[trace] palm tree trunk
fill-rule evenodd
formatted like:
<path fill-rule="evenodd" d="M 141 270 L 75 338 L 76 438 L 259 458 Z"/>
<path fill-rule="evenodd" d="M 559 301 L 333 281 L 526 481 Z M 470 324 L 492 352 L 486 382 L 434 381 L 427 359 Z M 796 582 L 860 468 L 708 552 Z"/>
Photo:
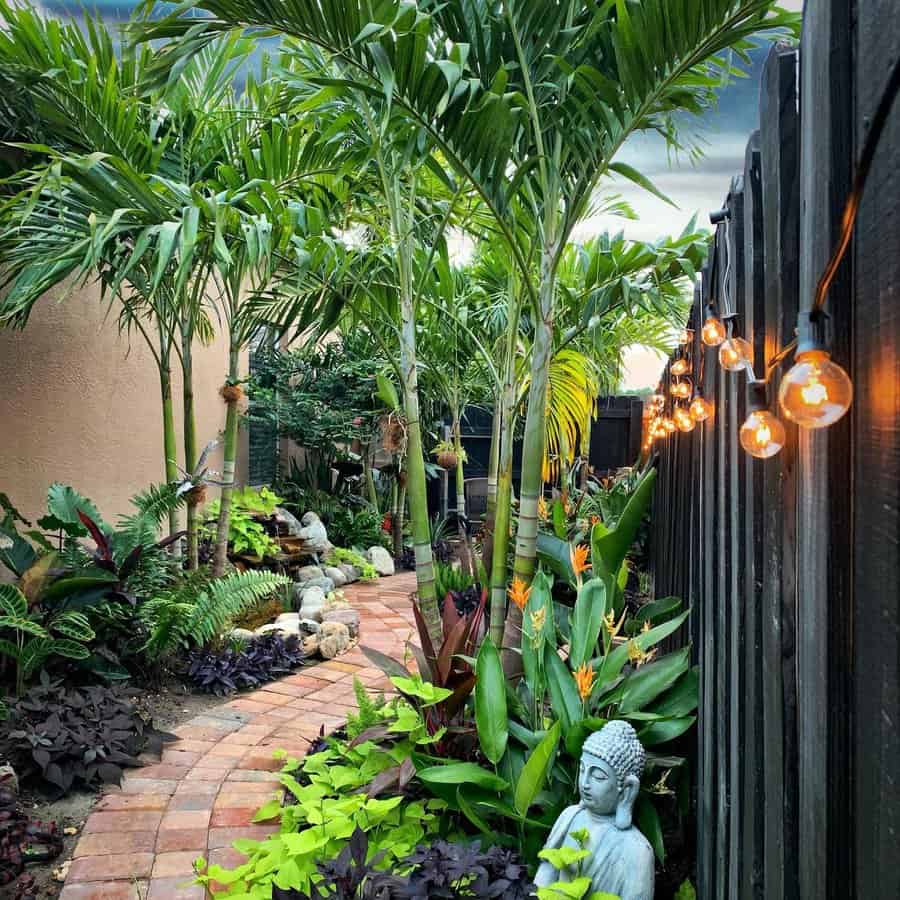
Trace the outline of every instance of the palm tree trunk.
<path fill-rule="evenodd" d="M 363 456 L 364 475 L 369 501 L 374 508 L 378 509 L 378 497 L 374 481 L 368 445 L 363 449 L 362 458 Z"/>
<path fill-rule="evenodd" d="M 417 588 L 419 608 L 434 643 L 440 645 L 442 630 L 440 614 L 436 596 L 428 511 L 426 480 L 419 410 L 416 362 L 415 321 L 412 299 L 408 291 L 403 290 L 401 300 L 402 323 L 400 345 L 400 357 L 403 380 L 404 405 L 407 422 L 407 485 L 413 546 L 416 563 Z"/>
<path fill-rule="evenodd" d="M 552 254 L 549 248 L 544 251 L 541 268 L 540 313 L 536 320 L 531 365 L 531 376 L 523 448 L 520 502 L 514 568 L 515 576 L 528 583 L 532 581 L 536 565 L 536 544 L 538 528 L 538 503 L 542 489 L 542 468 L 545 446 L 547 392 L 553 339 L 552 321 L 554 284 Z"/>
<path fill-rule="evenodd" d="M 178 480 L 177 459 L 177 443 L 171 381 L 171 371 L 168 352 L 160 356 L 161 361 L 159 371 L 163 424 L 164 467 L 166 482 L 172 484 Z M 177 510 L 171 509 L 168 514 L 169 534 L 175 534 L 178 530 L 178 517 Z"/>
<path fill-rule="evenodd" d="M 196 424 L 194 404 L 192 344 L 192 335 L 182 322 L 182 350 L 181 357 L 183 377 L 182 393 L 183 397 L 183 431 L 185 459 L 184 468 L 189 473 L 193 473 L 198 459 Z M 188 566 L 189 570 L 197 570 L 199 563 L 198 540 L 198 495 L 192 491 L 187 494 L 187 544 Z"/>
<path fill-rule="evenodd" d="M 212 575 L 219 578 L 224 574 L 227 561 L 227 555 L 231 501 L 234 484 L 237 449 L 238 425 L 238 397 L 230 393 L 226 400 L 226 419 L 224 435 L 224 446 L 221 496 Z M 239 375 L 238 371 L 239 349 L 233 342 L 229 354 L 228 385 L 236 385 Z"/>
<path fill-rule="evenodd" d="M 494 540 L 495 519 L 497 503 L 497 488 L 500 447 L 501 412 L 500 411 L 501 401 L 499 396 L 495 396 L 491 443 L 489 455 L 487 486 L 487 498 L 482 551 L 482 561 L 486 572 L 490 574 L 492 570 L 492 559 Z"/>
<path fill-rule="evenodd" d="M 457 457 L 456 474 L 456 510 L 458 534 L 461 549 L 464 557 L 462 561 L 468 572 L 474 579 L 475 569 L 472 551 L 469 540 L 466 516 L 464 465 L 462 457 L 461 426 L 458 412 L 454 417 L 455 448 Z"/>

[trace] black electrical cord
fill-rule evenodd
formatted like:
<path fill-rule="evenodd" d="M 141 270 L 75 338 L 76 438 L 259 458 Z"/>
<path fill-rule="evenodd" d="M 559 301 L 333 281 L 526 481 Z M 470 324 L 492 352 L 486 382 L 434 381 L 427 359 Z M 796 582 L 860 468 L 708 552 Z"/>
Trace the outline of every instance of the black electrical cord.
<path fill-rule="evenodd" d="M 827 293 L 850 243 L 865 185 L 882 135 L 894 102 L 900 90 L 900 56 L 894 64 L 890 76 L 875 113 L 859 159 L 851 190 L 846 202 L 842 218 L 841 233 L 836 247 L 818 283 L 812 310 L 817 311 L 823 309 Z"/>

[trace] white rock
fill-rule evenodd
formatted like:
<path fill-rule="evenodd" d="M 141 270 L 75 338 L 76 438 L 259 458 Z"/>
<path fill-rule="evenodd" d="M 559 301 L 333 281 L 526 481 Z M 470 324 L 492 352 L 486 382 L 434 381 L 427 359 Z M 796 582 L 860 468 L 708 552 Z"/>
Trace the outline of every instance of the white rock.
<path fill-rule="evenodd" d="M 353 564 L 343 563 L 336 567 L 342 572 L 345 577 L 346 581 L 345 583 L 353 583 L 359 579 L 359 572 Z"/>
<path fill-rule="evenodd" d="M 287 612 L 279 615 L 275 620 L 275 624 L 282 624 L 294 626 L 299 626 L 300 618 L 299 612 Z"/>
<path fill-rule="evenodd" d="M 233 628 L 224 635 L 226 640 L 235 640 L 245 643 L 254 637 L 254 633 L 252 630 L 241 628 Z"/>
<path fill-rule="evenodd" d="M 296 575 L 296 581 L 301 584 L 307 581 L 320 578 L 324 575 L 323 571 L 319 566 L 313 565 L 306 565 L 297 570 Z"/>
<path fill-rule="evenodd" d="M 324 566 L 324 575 L 332 580 L 334 587 L 338 588 L 344 586 L 348 581 L 347 577 L 341 569 L 334 566 Z"/>
<path fill-rule="evenodd" d="M 275 622 L 266 624 L 256 629 L 256 635 L 260 636 L 274 632 L 284 634 L 299 634 L 299 620 L 295 623 L 279 623 Z"/>
<path fill-rule="evenodd" d="M 277 522 L 284 525 L 290 535 L 295 537 L 299 536 L 303 526 L 299 520 L 291 513 L 287 510 L 281 507 L 275 507 L 273 515 Z"/>
<path fill-rule="evenodd" d="M 302 593 L 301 600 L 300 613 L 304 619 L 318 620 L 326 601 L 326 596 L 324 591 L 319 587 L 315 586 L 306 588 Z"/>
<path fill-rule="evenodd" d="M 380 546 L 373 546 L 368 549 L 366 555 L 367 559 L 372 563 L 379 575 L 386 576 L 393 575 L 395 571 L 394 562 L 392 557 L 386 549 Z"/>
<path fill-rule="evenodd" d="M 349 644 L 350 638 L 349 630 L 345 624 L 338 622 L 328 622 L 323 624 L 317 636 L 319 653 L 326 659 L 333 658 L 346 650 Z"/>

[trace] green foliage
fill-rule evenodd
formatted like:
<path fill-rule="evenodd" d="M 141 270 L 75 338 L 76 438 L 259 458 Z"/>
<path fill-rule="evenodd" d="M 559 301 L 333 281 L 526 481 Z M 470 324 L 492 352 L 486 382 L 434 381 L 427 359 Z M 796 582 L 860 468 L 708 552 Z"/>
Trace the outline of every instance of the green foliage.
<path fill-rule="evenodd" d="M 73 611 L 64 611 L 41 620 L 40 616 L 30 611 L 26 597 L 17 587 L 9 584 L 0 584 L 0 634 L 11 634 L 11 638 L 0 638 L 0 654 L 14 659 L 16 668 L 16 691 L 20 696 L 28 679 L 42 668 L 49 658 L 55 656 L 76 660 L 86 659 L 90 654 L 87 644 L 96 637 L 88 620 L 83 614 Z"/>
<path fill-rule="evenodd" d="M 391 537 L 382 528 L 383 517 L 379 510 L 369 505 L 358 509 L 341 507 L 333 513 L 327 523 L 329 539 L 340 546 L 365 549 L 376 545 L 388 548 L 391 546 Z"/>
<path fill-rule="evenodd" d="M 324 749 L 299 760 L 285 756 L 280 785 L 290 793 L 295 803 L 283 806 L 279 792 L 257 812 L 254 822 L 280 821 L 280 831 L 265 841 L 239 840 L 234 845 L 249 857 L 245 863 L 229 871 L 215 864 L 204 868 L 197 881 L 205 885 L 215 881 L 227 886 L 220 896 L 254 900 L 270 900 L 274 887 L 305 892 L 319 879 L 317 862 L 335 858 L 348 843 L 357 827 L 367 833 L 370 856 L 383 854 L 376 867 L 388 870 L 420 844 L 429 842 L 447 829 L 443 814 L 446 805 L 439 800 L 410 800 L 395 794 L 382 799 L 376 796 L 390 785 L 397 786 L 398 769 L 419 748 L 430 742 L 420 717 L 405 702 L 394 700 L 369 714 L 377 717 L 376 726 L 387 734 L 384 744 L 364 739 L 365 732 L 350 741 L 328 738 Z"/>
<path fill-rule="evenodd" d="M 459 566 L 435 560 L 434 567 L 436 593 L 439 598 L 445 598 L 449 592 L 461 593 L 477 582 L 473 577 Z M 483 564 L 479 558 L 477 562 L 479 569 L 479 575 L 478 582 L 484 586 L 487 582 L 483 568 Z"/>
<path fill-rule="evenodd" d="M 676 892 L 674 900 L 696 900 L 697 895 L 693 885 L 689 879 L 686 879 L 680 886 L 677 892 Z"/>
<path fill-rule="evenodd" d="M 336 566 L 342 564 L 352 565 L 359 573 L 362 581 L 374 581 L 378 579 L 378 573 L 373 564 L 368 561 L 362 554 L 354 550 L 340 547 L 333 547 L 325 560 L 326 564 Z"/>
<path fill-rule="evenodd" d="M 272 515 L 276 506 L 282 502 L 282 498 L 266 487 L 254 488 L 248 486 L 233 492 L 229 523 L 229 535 L 228 540 L 233 552 L 237 554 L 247 553 L 260 558 L 276 554 L 279 550 L 279 545 L 270 537 L 262 523 L 255 517 L 267 517 Z M 221 501 L 215 500 L 207 506 L 206 516 L 209 523 L 204 530 L 207 536 L 214 538 Z"/>
<path fill-rule="evenodd" d="M 383 710 L 386 702 L 382 694 L 373 699 L 359 679 L 354 677 L 353 687 L 358 709 L 357 713 L 348 712 L 346 729 L 348 737 L 353 740 L 365 731 L 381 722 L 384 717 Z"/>
<path fill-rule="evenodd" d="M 150 634 L 143 649 L 151 658 L 160 659 L 192 645 L 205 646 L 219 637 L 229 622 L 252 608 L 287 584 L 289 580 L 285 576 L 262 570 L 231 574 L 218 580 L 209 580 L 208 574 L 202 571 L 190 575 L 169 591 L 148 601 L 141 607 L 140 615 Z"/>

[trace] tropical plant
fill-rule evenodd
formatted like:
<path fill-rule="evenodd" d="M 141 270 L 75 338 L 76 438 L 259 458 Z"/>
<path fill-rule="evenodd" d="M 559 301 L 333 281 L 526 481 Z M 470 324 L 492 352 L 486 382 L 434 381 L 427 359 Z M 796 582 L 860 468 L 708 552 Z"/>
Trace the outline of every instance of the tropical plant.
<path fill-rule="evenodd" d="M 284 576 L 262 570 L 231 574 L 219 579 L 212 579 L 203 570 L 189 576 L 171 589 L 145 602 L 138 613 L 150 633 L 143 650 L 152 658 L 161 659 L 191 645 L 203 647 L 219 638 L 230 621 L 289 583 L 289 579 Z"/>
<path fill-rule="evenodd" d="M 74 786 L 93 788 L 106 784 L 120 784 L 123 768 L 144 765 L 139 756 L 144 753 L 160 753 L 164 742 L 174 740 L 174 736 L 154 729 L 144 721 L 132 704 L 109 687 L 95 686 L 75 689 L 51 680 L 46 675 L 9 709 L 9 716 L 0 729 L 0 754 L 11 763 L 20 777 L 37 779 L 42 788 L 57 796 L 68 793 Z"/>
<path fill-rule="evenodd" d="M 188 657 L 187 677 L 201 690 L 221 696 L 231 694 L 243 689 L 254 688 L 288 674 L 303 663 L 304 655 L 297 636 L 284 637 L 278 634 L 268 634 L 219 649 L 194 649 Z"/>
<path fill-rule="evenodd" d="M 378 573 L 373 564 L 366 559 L 361 553 L 351 549 L 334 546 L 329 552 L 325 559 L 326 564 L 333 565 L 347 564 L 351 565 L 358 571 L 360 579 L 364 581 L 375 581 L 378 577 Z"/>
<path fill-rule="evenodd" d="M 87 659 L 90 655 L 88 644 L 95 636 L 88 620 L 82 613 L 69 610 L 44 618 L 30 611 L 26 597 L 17 587 L 9 584 L 0 584 L 0 633 L 12 632 L 12 638 L 0 638 L 0 654 L 14 660 L 16 670 L 15 679 L 16 694 L 21 695 L 28 679 L 42 667 L 53 656 L 76 660 Z"/>
<path fill-rule="evenodd" d="M 390 547 L 390 537 L 382 527 L 383 517 L 376 507 L 364 506 L 360 508 L 339 507 L 329 518 L 327 523 L 329 539 L 342 547 L 367 549 L 373 546 Z"/>
<path fill-rule="evenodd" d="M 9 772 L 0 776 L 0 888 L 16 882 L 15 889 L 17 894 L 29 887 L 18 880 L 28 864 L 46 862 L 55 858 L 62 852 L 63 846 L 62 832 L 54 822 L 43 823 L 30 818 L 18 806 L 18 793 L 14 784 L 15 775 Z"/>
<path fill-rule="evenodd" d="M 279 781 L 292 802 L 284 804 L 279 792 L 257 812 L 254 822 L 280 821 L 280 831 L 265 841 L 240 841 L 241 850 L 248 856 L 246 862 L 229 871 L 215 864 L 202 868 L 197 880 L 204 885 L 216 882 L 225 887 L 223 897 L 240 896 L 269 900 L 278 891 L 297 891 L 309 896 L 313 888 L 321 885 L 319 865 L 324 860 L 337 858 L 359 828 L 368 835 L 368 853 L 379 858 L 378 869 L 393 869 L 419 845 L 432 840 L 446 829 L 441 801 L 429 799 L 406 802 L 401 795 L 380 799 L 373 787 L 376 781 L 397 785 L 397 775 L 384 776 L 385 771 L 394 770 L 406 759 L 401 789 L 415 772 L 409 760 L 415 748 L 427 747 L 432 741 L 417 713 L 403 701 L 394 700 L 379 709 L 379 727 L 392 736 L 392 742 L 386 749 L 365 738 L 365 732 L 351 742 L 333 736 L 325 739 L 324 748 L 300 760 L 278 753 L 285 761 Z"/>

